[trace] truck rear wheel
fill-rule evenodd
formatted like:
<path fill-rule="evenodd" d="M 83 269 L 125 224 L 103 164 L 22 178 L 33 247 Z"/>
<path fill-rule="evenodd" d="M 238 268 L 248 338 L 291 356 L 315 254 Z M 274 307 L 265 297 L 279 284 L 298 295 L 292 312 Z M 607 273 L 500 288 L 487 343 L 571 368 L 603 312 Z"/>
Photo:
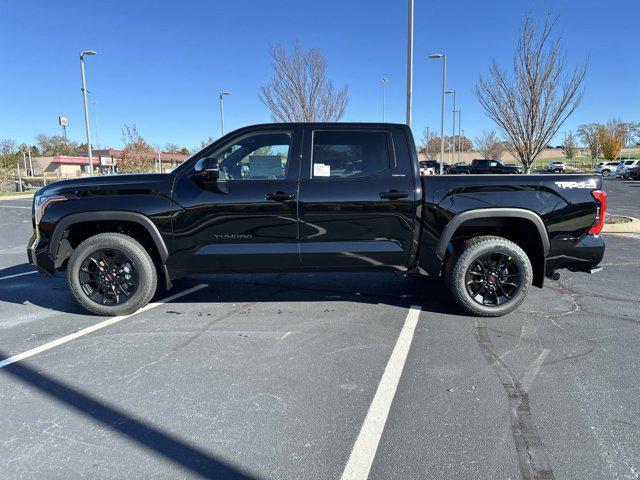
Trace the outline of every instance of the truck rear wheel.
<path fill-rule="evenodd" d="M 67 278 L 70 289 L 77 302 L 87 310 L 98 315 L 116 316 L 130 314 L 146 305 L 155 294 L 157 283 L 157 273 L 152 259 L 141 244 L 129 236 L 118 233 L 103 233 L 91 237 L 81 243 L 72 253 L 67 269 Z"/>
<path fill-rule="evenodd" d="M 481 236 L 466 242 L 461 252 L 453 257 L 445 270 L 445 282 L 459 305 L 472 315 L 489 317 L 504 315 L 516 309 L 524 300 L 532 283 L 533 275 L 531 263 L 525 252 L 515 243 L 502 237 L 488 236 Z"/>

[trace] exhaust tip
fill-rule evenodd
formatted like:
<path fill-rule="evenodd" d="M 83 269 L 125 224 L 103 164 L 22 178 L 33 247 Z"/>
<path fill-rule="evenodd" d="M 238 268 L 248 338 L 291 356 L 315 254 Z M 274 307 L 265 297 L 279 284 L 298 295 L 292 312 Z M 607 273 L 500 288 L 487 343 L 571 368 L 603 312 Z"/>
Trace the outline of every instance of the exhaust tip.
<path fill-rule="evenodd" d="M 546 277 L 552 280 L 557 281 L 560 279 L 560 273 L 556 271 L 554 271 L 547 273 Z"/>

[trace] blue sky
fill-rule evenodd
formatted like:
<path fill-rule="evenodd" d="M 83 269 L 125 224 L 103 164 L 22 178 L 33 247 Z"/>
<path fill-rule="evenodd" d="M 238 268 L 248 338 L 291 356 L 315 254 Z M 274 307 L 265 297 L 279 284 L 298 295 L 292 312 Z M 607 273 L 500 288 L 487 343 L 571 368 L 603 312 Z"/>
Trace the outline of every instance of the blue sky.
<path fill-rule="evenodd" d="M 35 134 L 58 134 L 57 115 L 69 116 L 68 137 L 83 142 L 84 129 L 78 53 L 93 48 L 99 55 L 87 59 L 87 81 L 96 105 L 98 144 L 120 147 L 121 124 L 135 124 L 148 142 L 193 147 L 210 135 L 217 137 L 220 130 L 217 91 L 228 90 L 233 94 L 225 99 L 226 131 L 249 124 L 270 121 L 270 114 L 257 97 L 260 86 L 269 80 L 272 71 L 267 50 L 269 43 L 280 43 L 289 48 L 296 40 L 305 48 L 318 47 L 327 57 L 330 77 L 336 86 L 348 85 L 350 94 L 345 121 L 381 121 L 381 77 L 387 77 L 387 121 L 405 121 L 407 1 L 401 0 L 244 1 L 56 1 L 0 0 L 0 137 L 32 143 Z M 590 57 L 583 104 L 560 131 L 572 129 L 583 122 L 604 121 L 612 117 L 640 121 L 640 63 L 638 59 L 640 2 L 628 0 L 457 1 L 415 0 L 415 18 L 413 132 L 419 138 L 424 127 L 439 128 L 440 63 L 426 58 L 430 52 L 448 53 L 448 87 L 456 89 L 466 135 L 472 138 L 492 126 L 472 93 L 480 73 L 486 72 L 492 59 L 509 67 L 522 18 L 526 10 L 541 19 L 549 12 L 560 15 L 557 34 L 561 35 L 570 66 Z M 450 105 L 445 129 L 451 129 Z"/>

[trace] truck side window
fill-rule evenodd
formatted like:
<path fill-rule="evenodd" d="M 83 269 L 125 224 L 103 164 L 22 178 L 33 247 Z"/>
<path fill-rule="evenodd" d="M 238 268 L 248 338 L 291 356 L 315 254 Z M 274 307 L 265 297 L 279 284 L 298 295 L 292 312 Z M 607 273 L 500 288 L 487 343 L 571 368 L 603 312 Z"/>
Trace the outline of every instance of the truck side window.
<path fill-rule="evenodd" d="M 319 178 L 327 177 L 334 178 L 353 178 L 369 176 L 387 170 L 392 166 L 389 148 L 388 136 L 387 132 L 365 131 L 313 131 L 312 178 Z"/>
<path fill-rule="evenodd" d="M 217 157 L 220 170 L 220 180 L 278 180 L 286 177 L 291 139 L 291 132 L 261 132 L 246 135 L 219 150 L 212 156 Z"/>

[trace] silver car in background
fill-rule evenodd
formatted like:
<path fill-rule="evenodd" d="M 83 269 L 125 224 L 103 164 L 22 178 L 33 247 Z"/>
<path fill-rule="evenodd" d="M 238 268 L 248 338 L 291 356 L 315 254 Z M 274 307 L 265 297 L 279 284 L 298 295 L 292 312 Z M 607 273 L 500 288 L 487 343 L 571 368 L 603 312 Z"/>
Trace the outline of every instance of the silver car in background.
<path fill-rule="evenodd" d="M 616 177 L 624 178 L 628 178 L 628 170 L 637 166 L 640 165 L 640 159 L 622 159 L 616 169 L 615 173 Z"/>
<path fill-rule="evenodd" d="M 602 162 L 596 165 L 595 169 L 595 173 L 600 174 L 605 177 L 606 177 L 616 172 L 616 170 L 620 162 L 616 161 L 611 162 Z"/>

